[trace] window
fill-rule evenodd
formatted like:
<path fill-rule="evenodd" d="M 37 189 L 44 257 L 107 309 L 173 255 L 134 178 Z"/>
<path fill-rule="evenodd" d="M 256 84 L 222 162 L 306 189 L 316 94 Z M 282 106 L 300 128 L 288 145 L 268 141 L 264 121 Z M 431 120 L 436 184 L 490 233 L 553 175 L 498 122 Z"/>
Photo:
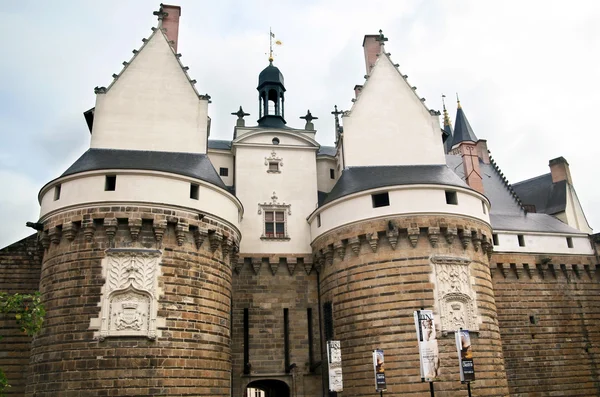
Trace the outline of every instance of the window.
<path fill-rule="evenodd" d="M 330 169 L 330 179 L 335 179 L 335 171 L 334 169 Z"/>
<path fill-rule="evenodd" d="M 221 177 L 222 176 L 227 177 L 228 175 L 228 168 L 220 167 L 219 173 Z"/>
<path fill-rule="evenodd" d="M 499 244 L 498 239 L 498 235 L 496 234 L 492 234 L 493 245 L 496 246 L 500 245 Z"/>
<path fill-rule="evenodd" d="M 267 238 L 286 238 L 285 215 L 285 211 L 264 211 L 264 224 L 265 222 L 264 236 Z"/>
<path fill-rule="evenodd" d="M 487 213 L 486 206 L 484 201 L 482 201 L 482 206 L 483 214 L 486 214 Z"/>
<path fill-rule="evenodd" d="M 537 324 L 537 320 L 535 316 L 533 315 L 529 316 L 530 325 L 531 324 Z"/>
<path fill-rule="evenodd" d="M 458 205 L 457 194 L 455 191 L 445 191 L 446 203 L 452 205 Z"/>
<path fill-rule="evenodd" d="M 60 199 L 61 190 L 61 186 L 60 184 L 56 186 L 55 185 L 54 194 L 54 201 L 56 201 Z"/>
<path fill-rule="evenodd" d="M 273 138 L 272 142 L 274 145 L 278 145 L 280 142 L 279 138 L 275 137 L 276 138 Z"/>
<path fill-rule="evenodd" d="M 268 167 L 268 172 L 276 173 L 279 172 L 279 162 L 277 162 L 271 161 L 273 162 L 269 162 Z"/>
<path fill-rule="evenodd" d="M 525 244 L 524 235 L 519 235 L 517 236 L 518 238 L 518 242 L 520 247 L 525 247 Z"/>
<path fill-rule="evenodd" d="M 388 192 L 384 192 L 386 193 L 374 194 L 372 196 L 372 202 L 373 208 L 388 206 L 390 205 Z"/>
<path fill-rule="evenodd" d="M 190 198 L 193 199 L 198 200 L 199 198 L 199 185 L 197 184 L 192 184 L 194 183 L 190 184 Z"/>
<path fill-rule="evenodd" d="M 317 216 L 317 227 L 321 227 L 321 216 L 319 213 Z"/>
<path fill-rule="evenodd" d="M 116 189 L 116 175 L 106 175 L 105 180 L 105 191 L 115 191 Z"/>
<path fill-rule="evenodd" d="M 567 237 L 566 239 L 568 248 L 573 248 L 573 242 L 572 237 Z"/>

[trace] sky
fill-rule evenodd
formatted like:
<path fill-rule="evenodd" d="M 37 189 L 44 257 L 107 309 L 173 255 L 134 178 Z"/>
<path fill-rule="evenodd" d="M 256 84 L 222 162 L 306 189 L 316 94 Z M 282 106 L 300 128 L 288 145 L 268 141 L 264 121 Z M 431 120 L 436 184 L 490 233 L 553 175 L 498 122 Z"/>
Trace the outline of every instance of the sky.
<path fill-rule="evenodd" d="M 600 186 L 595 161 L 600 155 L 597 114 L 600 95 L 600 1 L 455 0 L 359 0 L 296 1 L 292 0 L 202 1 L 182 0 L 177 3 L 182 7 L 178 48 L 199 92 L 210 94 L 211 139 L 231 139 L 236 117 L 229 114 L 241 106 L 256 119 L 258 106 L 256 86 L 259 72 L 267 66 L 269 27 L 284 44 L 276 48 L 275 62 L 286 78 L 286 118 L 290 127 L 303 128 L 304 122 L 298 118 L 308 110 L 319 119 L 314 122 L 321 145 L 334 145 L 333 105 L 345 110 L 350 109 L 354 85 L 364 83 L 363 35 L 383 31 L 387 38 L 386 49 L 430 109 L 441 110 L 441 94 L 447 95 L 447 107 L 453 120 L 456 109 L 456 92 L 478 139 L 486 139 L 493 157 L 512 184 L 550 171 L 548 161 L 561 155 L 568 160 L 577 193 L 592 228 L 600 229 Z M 0 9 L 0 201 L 0 248 L 34 232 L 24 224 L 39 218 L 38 192 L 43 185 L 65 171 L 89 146 L 90 135 L 82 113 L 95 105 L 94 86 L 109 86 L 112 73 L 117 73 L 158 23 L 152 13 L 160 4 L 146 0 L 106 0 L 99 2 L 60 0 L 49 2 L 22 0 Z"/>

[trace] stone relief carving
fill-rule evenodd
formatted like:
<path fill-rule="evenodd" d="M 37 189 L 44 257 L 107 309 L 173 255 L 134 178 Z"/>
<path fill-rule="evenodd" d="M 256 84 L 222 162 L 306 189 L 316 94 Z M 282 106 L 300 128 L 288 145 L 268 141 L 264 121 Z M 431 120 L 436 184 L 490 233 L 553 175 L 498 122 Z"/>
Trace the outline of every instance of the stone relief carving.
<path fill-rule="evenodd" d="M 101 341 L 110 336 L 143 336 L 154 340 L 158 335 L 157 327 L 164 326 L 164 318 L 157 318 L 158 304 L 158 298 L 161 292 L 158 286 L 158 277 L 160 273 L 160 264 L 161 252 L 157 250 L 131 249 L 111 249 L 106 252 L 106 256 L 102 262 L 105 283 L 102 290 L 100 318 L 91 319 L 90 328 L 100 330 L 94 334 Z"/>
<path fill-rule="evenodd" d="M 475 303 L 475 293 L 472 286 L 469 268 L 470 260 L 464 258 L 440 256 L 433 256 L 431 259 L 434 269 L 435 297 L 439 315 L 441 327 L 443 332 L 448 332 L 455 331 L 461 328 L 476 331 L 480 328 Z"/>

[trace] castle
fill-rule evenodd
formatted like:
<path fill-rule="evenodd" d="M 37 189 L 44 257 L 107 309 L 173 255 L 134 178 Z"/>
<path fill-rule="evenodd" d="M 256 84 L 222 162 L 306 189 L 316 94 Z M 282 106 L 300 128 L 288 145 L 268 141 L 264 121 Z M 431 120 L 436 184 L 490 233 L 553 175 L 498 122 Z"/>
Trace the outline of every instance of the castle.
<path fill-rule="evenodd" d="M 372 350 L 383 349 L 388 395 L 428 394 L 431 385 L 421 380 L 413 311 L 423 309 L 434 311 L 441 372 L 433 387 L 437 396 L 467 396 L 466 387 L 460 383 L 454 334 L 459 328 L 470 330 L 477 381 L 471 387 L 474 396 L 600 395 L 600 285 L 598 275 L 600 239 L 588 225 L 564 157 L 549 160 L 549 173 L 511 186 L 489 153 L 485 140 L 478 138 L 459 103 L 453 129 L 447 111 L 429 110 L 386 51 L 383 33 L 364 36 L 365 83 L 356 87 L 352 109 L 336 112 L 336 147 L 320 146 L 310 111 L 301 130 L 286 125 L 284 76 L 272 62 L 258 75 L 258 121 L 253 126 L 240 106 L 231 140 L 210 140 L 209 95 L 199 94 L 177 51 L 180 7 L 161 4 L 157 26 L 107 87 L 95 87 L 96 107 L 83 112 L 91 134 L 90 148 L 60 176 L 44 185 L 39 194 L 41 210 L 34 235 L 0 250 L 0 292 L 41 292 L 47 312 L 42 332 L 32 339 L 21 334 L 10 317 L 0 316 L 0 363 L 12 384 L 9 396 L 244 396 L 250 389 L 268 396 L 322 396 L 330 393 L 326 341 L 340 341 L 344 397 L 375 394 Z"/>

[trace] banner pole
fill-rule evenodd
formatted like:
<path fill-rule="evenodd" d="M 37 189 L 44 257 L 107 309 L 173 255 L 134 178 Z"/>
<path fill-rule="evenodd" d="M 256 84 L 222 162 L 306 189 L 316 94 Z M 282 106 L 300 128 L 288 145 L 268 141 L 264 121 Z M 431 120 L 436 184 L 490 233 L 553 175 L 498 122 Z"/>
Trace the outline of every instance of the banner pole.
<path fill-rule="evenodd" d="M 434 382 L 429 382 L 430 388 L 430 396 L 433 397 L 434 397 L 435 393 L 434 395 Z"/>
<path fill-rule="evenodd" d="M 471 393 L 470 382 L 466 382 L 467 384 L 468 397 L 471 397 Z"/>

